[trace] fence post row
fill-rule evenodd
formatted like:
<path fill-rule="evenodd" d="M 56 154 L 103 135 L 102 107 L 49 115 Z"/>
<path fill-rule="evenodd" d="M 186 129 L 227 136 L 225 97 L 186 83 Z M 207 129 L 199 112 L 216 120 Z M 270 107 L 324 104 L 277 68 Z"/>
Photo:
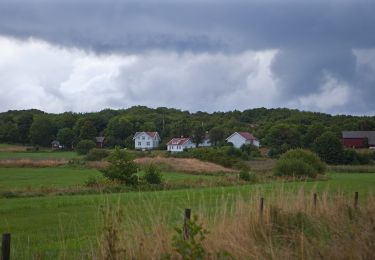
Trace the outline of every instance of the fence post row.
<path fill-rule="evenodd" d="M 185 210 L 184 217 L 183 234 L 183 239 L 185 240 L 189 239 L 189 228 L 188 224 L 191 218 L 191 209 L 187 208 Z"/>
<path fill-rule="evenodd" d="M 9 233 L 4 233 L 2 236 L 1 253 L 1 260 L 9 260 L 10 258 L 10 250 L 11 234 Z"/>

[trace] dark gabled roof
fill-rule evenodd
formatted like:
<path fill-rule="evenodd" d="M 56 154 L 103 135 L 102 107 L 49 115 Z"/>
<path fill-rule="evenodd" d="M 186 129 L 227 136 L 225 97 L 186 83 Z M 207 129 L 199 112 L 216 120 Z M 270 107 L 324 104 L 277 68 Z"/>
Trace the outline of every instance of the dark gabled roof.
<path fill-rule="evenodd" d="M 367 138 L 370 145 L 375 145 L 375 131 L 344 131 L 342 132 L 342 136 L 344 139 L 359 138 Z"/>
<path fill-rule="evenodd" d="M 188 138 L 174 138 L 170 140 L 167 144 L 168 145 L 182 145 L 186 143 L 191 139 Z"/>

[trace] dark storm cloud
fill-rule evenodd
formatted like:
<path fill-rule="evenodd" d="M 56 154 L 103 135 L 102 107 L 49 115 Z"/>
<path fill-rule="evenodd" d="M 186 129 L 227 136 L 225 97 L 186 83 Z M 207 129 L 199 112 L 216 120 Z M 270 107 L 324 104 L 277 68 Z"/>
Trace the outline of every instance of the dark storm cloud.
<path fill-rule="evenodd" d="M 348 101 L 344 110 L 337 109 L 337 112 L 365 113 L 375 110 L 375 104 L 370 97 L 375 96 L 374 80 L 367 77 L 368 73 L 374 73 L 374 68 L 370 66 L 374 59 L 358 67 L 358 57 L 354 54 L 354 50 L 373 50 L 375 46 L 375 1 L 369 1 L 165 1 L 161 2 L 153 1 L 79 1 L 28 1 L 4 2 L 0 3 L 0 34 L 20 38 L 36 37 L 58 45 L 81 48 L 99 53 L 116 53 L 137 54 L 155 50 L 201 53 L 237 53 L 253 50 L 278 49 L 271 68 L 277 83 L 277 88 L 282 92 L 280 106 L 301 97 L 318 93 L 327 76 L 336 79 L 337 84 L 348 84 L 357 94 L 355 102 Z"/>

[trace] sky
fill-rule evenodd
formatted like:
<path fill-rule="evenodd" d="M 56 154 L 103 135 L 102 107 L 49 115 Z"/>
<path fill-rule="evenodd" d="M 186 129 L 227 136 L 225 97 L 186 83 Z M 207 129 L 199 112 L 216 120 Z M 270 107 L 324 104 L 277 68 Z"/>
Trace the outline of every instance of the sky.
<path fill-rule="evenodd" d="M 136 1 L 58 0 L 40 1 L 0 0 L 0 111 L 35 108 L 48 112 L 58 113 L 66 111 L 83 112 L 98 111 L 105 108 L 119 109 L 137 105 L 153 107 L 171 107 L 192 111 L 218 111 L 241 110 L 259 107 L 273 108 L 284 107 L 335 114 L 375 115 L 375 1 L 352 0 L 329 0 L 321 1 L 307 0 L 249 1 L 227 0 L 186 0 L 163 1 L 141 0 Z"/>

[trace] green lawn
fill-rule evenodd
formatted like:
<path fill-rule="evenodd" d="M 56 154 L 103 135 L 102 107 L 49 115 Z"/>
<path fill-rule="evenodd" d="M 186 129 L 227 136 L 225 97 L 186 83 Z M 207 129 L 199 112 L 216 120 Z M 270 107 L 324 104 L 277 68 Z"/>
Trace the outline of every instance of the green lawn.
<path fill-rule="evenodd" d="M 71 255 L 78 254 L 80 249 L 85 249 L 95 241 L 100 223 L 100 205 L 104 205 L 110 201 L 114 202 L 119 201 L 124 208 L 126 223 L 140 222 L 146 227 L 152 222 L 150 218 L 161 219 L 171 227 L 181 223 L 181 216 L 184 208 L 191 207 L 193 211 L 207 215 L 214 214 L 225 205 L 229 205 L 239 196 L 249 200 L 257 191 L 264 195 L 267 202 L 267 193 L 281 187 L 287 190 L 292 189 L 298 189 L 302 187 L 307 191 L 315 187 L 319 193 L 325 190 L 334 191 L 341 190 L 352 195 L 353 191 L 359 191 L 361 200 L 370 192 L 375 192 L 375 174 L 329 174 L 330 180 L 326 181 L 301 183 L 274 183 L 239 186 L 191 189 L 151 192 L 132 192 L 119 194 L 63 196 L 8 199 L 0 199 L 0 232 L 12 232 L 12 240 L 15 259 L 28 259 L 36 252 L 40 251 L 45 258 L 56 258 L 63 248 Z"/>
<path fill-rule="evenodd" d="M 0 152 L 0 160 L 3 159 L 68 159 L 79 158 L 78 154 L 76 152 L 66 151 L 45 151 L 43 152 Z"/>
<path fill-rule="evenodd" d="M 51 168 L 0 168 L 0 192 L 12 190 L 19 190 L 32 188 L 49 187 L 67 187 L 79 185 L 83 185 L 90 176 L 101 176 L 101 173 L 95 169 L 87 169 L 63 167 Z M 170 182 L 198 179 L 200 178 L 205 179 L 212 178 L 215 176 L 199 175 L 195 175 L 184 173 L 170 172 L 161 173 L 164 180 Z"/>

